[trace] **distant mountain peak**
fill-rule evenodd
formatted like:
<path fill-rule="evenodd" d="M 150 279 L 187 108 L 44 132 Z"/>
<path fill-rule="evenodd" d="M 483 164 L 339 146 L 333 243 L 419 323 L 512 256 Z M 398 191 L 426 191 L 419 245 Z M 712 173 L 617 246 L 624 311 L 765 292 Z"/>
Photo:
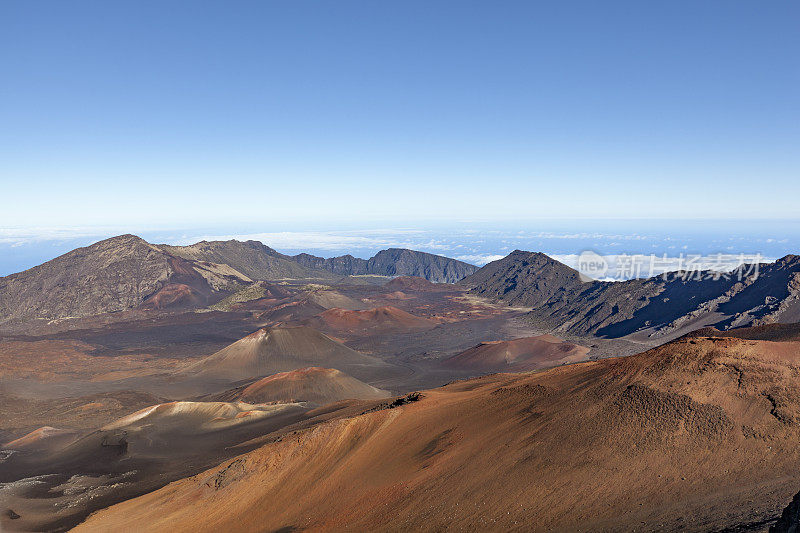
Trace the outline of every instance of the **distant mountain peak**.
<path fill-rule="evenodd" d="M 536 280 L 538 291 L 550 295 L 565 288 L 573 288 L 583 285 L 579 272 L 543 253 L 515 250 L 503 258 L 488 264 L 460 282 L 463 286 L 472 287 L 474 292 L 483 296 L 499 298 L 513 298 L 527 290 L 525 280 Z"/>
<path fill-rule="evenodd" d="M 378 252 L 372 257 L 368 259 L 355 258 L 351 254 L 330 258 L 317 257 L 309 254 L 300 254 L 293 257 L 299 263 L 309 267 L 326 270 L 342 275 L 417 276 L 436 283 L 454 283 L 475 272 L 478 267 L 458 260 L 424 252 L 401 248 L 388 248 Z"/>
<path fill-rule="evenodd" d="M 761 263 L 756 273 L 745 264 L 727 275 L 697 277 L 675 272 L 644 279 L 635 279 L 613 283 L 594 281 L 584 282 L 577 271 L 541 253 L 515 250 L 506 257 L 488 264 L 461 282 L 474 294 L 503 301 L 511 305 L 530 307 L 529 320 L 540 327 L 580 335 L 590 334 L 615 338 L 635 333 L 651 336 L 671 338 L 700 327 L 712 325 L 722 329 L 748 325 L 800 321 L 800 256 L 788 255 L 773 263 Z"/>
<path fill-rule="evenodd" d="M 144 305 L 156 308 L 179 306 L 202 307 L 249 283 L 250 279 L 231 267 L 195 262 L 177 257 L 135 235 L 125 234 L 103 240 L 86 247 L 78 248 L 47 262 L 22 272 L 0 278 L 0 321 L 14 321 L 36 319 L 50 320 L 71 317 L 81 317 L 133 309 Z"/>
<path fill-rule="evenodd" d="M 123 246 L 136 245 L 138 244 L 150 247 L 154 246 L 142 238 L 134 234 L 123 234 L 104 239 L 97 242 L 84 248 L 88 248 L 99 245 L 104 247 L 113 246 Z"/>
<path fill-rule="evenodd" d="M 787 255 L 777 260 L 776 262 L 785 265 L 789 265 L 800 264 L 800 255 L 792 254 L 787 254 Z"/>

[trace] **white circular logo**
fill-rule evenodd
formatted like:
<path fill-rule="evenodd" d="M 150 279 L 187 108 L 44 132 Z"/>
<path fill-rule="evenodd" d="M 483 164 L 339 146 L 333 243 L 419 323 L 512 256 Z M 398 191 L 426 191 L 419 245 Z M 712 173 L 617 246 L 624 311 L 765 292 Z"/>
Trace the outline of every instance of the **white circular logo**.
<path fill-rule="evenodd" d="M 608 272 L 609 266 L 605 258 L 593 251 L 583 251 L 578 257 L 577 268 L 581 281 L 585 282 L 589 282 L 604 278 Z"/>

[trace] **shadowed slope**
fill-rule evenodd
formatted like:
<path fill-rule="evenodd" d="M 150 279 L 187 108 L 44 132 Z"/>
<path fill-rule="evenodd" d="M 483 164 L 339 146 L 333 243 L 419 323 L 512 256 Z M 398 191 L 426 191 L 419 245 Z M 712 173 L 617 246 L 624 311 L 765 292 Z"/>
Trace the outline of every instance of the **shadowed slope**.
<path fill-rule="evenodd" d="M 0 454 L 0 531 L 63 531 L 77 523 L 91 511 L 159 487 L 165 483 L 214 464 L 234 454 L 230 448 L 306 418 L 311 408 L 308 404 L 290 403 L 271 405 L 254 405 L 238 402 L 173 402 L 151 406 L 121 418 L 81 437 L 61 444 L 50 439 L 37 439 L 36 433 L 26 438 L 28 445 L 17 445 L 12 455 Z"/>
<path fill-rule="evenodd" d="M 502 298 L 514 304 L 530 305 L 534 301 L 545 300 L 563 291 L 570 291 L 586 287 L 577 271 L 539 252 L 530 252 L 515 250 L 504 258 L 489 263 L 468 277 L 460 281 L 459 284 L 470 288 L 474 293 L 482 296 Z"/>
<path fill-rule="evenodd" d="M 774 262 L 758 266 L 746 265 L 729 274 L 672 272 L 662 276 L 617 282 L 582 281 L 578 272 L 543 254 L 516 250 L 503 259 L 490 263 L 460 283 L 476 295 L 499 299 L 509 304 L 531 307 L 530 320 L 538 326 L 579 335 L 589 334 L 604 337 L 616 338 L 635 333 L 668 339 L 711 325 L 726 329 L 740 326 L 796 322 L 800 320 L 800 256 L 789 255 Z"/>
<path fill-rule="evenodd" d="M 702 329 L 691 333 L 690 336 L 730 337 L 753 340 L 766 340 L 779 342 L 786 341 L 800 341 L 800 323 L 795 323 L 785 324 L 775 323 L 758 326 L 737 328 L 729 330 L 723 331 L 718 330 L 712 327 Z"/>
<path fill-rule="evenodd" d="M 800 482 L 800 396 L 795 387 L 800 344 L 721 338 L 684 339 L 628 358 L 576 364 L 527 375 L 494 375 L 424 392 L 419 402 L 326 423 L 237 458 L 237 476 L 213 484 L 229 467 L 228 463 L 144 496 L 116 505 L 91 517 L 77 531 L 113 531 L 123 526 L 141 531 L 242 531 L 290 529 L 361 530 L 562 530 L 704 531 L 753 525 L 776 518 Z"/>

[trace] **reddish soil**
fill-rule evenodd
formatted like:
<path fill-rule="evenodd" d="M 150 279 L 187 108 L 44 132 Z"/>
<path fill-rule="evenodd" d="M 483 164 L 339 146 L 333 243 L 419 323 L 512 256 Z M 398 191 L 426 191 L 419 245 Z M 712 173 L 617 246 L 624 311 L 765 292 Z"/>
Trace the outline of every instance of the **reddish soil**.
<path fill-rule="evenodd" d="M 246 379 L 313 366 L 322 366 L 345 370 L 352 368 L 362 374 L 366 371 L 370 374 L 370 369 L 385 370 L 388 366 L 379 359 L 362 354 L 309 327 L 308 326 L 263 328 L 257 331 L 204 359 L 189 369 L 189 372 L 209 378 L 232 379 Z"/>
<path fill-rule="evenodd" d="M 227 401 L 241 401 L 253 404 L 276 402 L 304 401 L 322 405 L 349 399 L 374 399 L 388 397 L 389 393 L 366 384 L 338 370 L 318 367 L 309 367 L 293 371 L 277 373 L 257 381 L 247 386 L 218 395 L 215 399 Z"/>
<path fill-rule="evenodd" d="M 142 304 L 141 309 L 164 309 L 177 306 L 184 307 L 198 307 L 202 305 L 204 299 L 199 296 L 194 289 L 185 284 L 177 283 L 172 283 L 166 285 Z"/>
<path fill-rule="evenodd" d="M 175 371 L 186 364 L 174 359 L 159 358 L 144 354 L 119 355 L 115 357 L 95 355 L 96 346 L 77 340 L 46 340 L 24 341 L 9 340 L 0 342 L 0 378 L 35 379 L 41 381 L 60 381 L 71 379 L 107 380 L 133 376 Z"/>
<path fill-rule="evenodd" d="M 590 349 L 586 347 L 565 342 L 551 335 L 521 338 L 508 341 L 485 342 L 458 354 L 444 361 L 442 365 L 453 368 L 478 370 L 489 372 L 526 371 L 538 369 L 556 364 L 570 363 L 584 360 Z"/>
<path fill-rule="evenodd" d="M 391 306 L 385 306 L 361 311 L 353 310 L 347 310 L 336 308 L 327 310 L 309 319 L 305 323 L 310 326 L 326 331 L 331 331 L 339 333 L 381 333 L 398 332 L 432 328 L 438 323 L 429 319 L 418 317 L 407 312 Z"/>
<path fill-rule="evenodd" d="M 800 344 L 702 337 L 683 339 L 632 357 L 569 365 L 527 375 L 498 374 L 423 392 L 420 401 L 327 422 L 267 445 L 203 473 L 94 514 L 76 532 L 132 530 L 182 532 L 304 530 L 489 530 L 520 531 L 575 530 L 700 531 L 743 528 L 775 519 L 800 486 L 800 397 L 796 385 Z"/>

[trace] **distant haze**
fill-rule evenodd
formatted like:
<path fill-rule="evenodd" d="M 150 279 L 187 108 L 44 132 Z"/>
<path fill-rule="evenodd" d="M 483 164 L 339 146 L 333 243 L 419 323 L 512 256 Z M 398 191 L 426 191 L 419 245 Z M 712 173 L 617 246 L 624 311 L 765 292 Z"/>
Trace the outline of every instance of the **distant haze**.
<path fill-rule="evenodd" d="M 408 248 L 456 258 L 479 266 L 504 256 L 516 249 L 544 252 L 574 267 L 575 255 L 588 250 L 604 255 L 619 254 L 666 254 L 670 257 L 691 254 L 761 254 L 765 261 L 800 252 L 800 221 L 730 221 L 574 220 L 570 221 L 542 220 L 496 225 L 466 222 L 399 227 L 366 227 L 342 226 L 330 228 L 281 224 L 234 227 L 161 229 L 126 227 L 40 228 L 0 228 L 0 275 L 5 275 L 32 267 L 77 247 L 87 245 L 107 237 L 127 233 L 135 233 L 152 243 L 189 244 L 204 240 L 257 240 L 286 254 L 306 252 L 325 257 L 349 254 L 366 259 L 380 250 L 393 247 Z"/>

